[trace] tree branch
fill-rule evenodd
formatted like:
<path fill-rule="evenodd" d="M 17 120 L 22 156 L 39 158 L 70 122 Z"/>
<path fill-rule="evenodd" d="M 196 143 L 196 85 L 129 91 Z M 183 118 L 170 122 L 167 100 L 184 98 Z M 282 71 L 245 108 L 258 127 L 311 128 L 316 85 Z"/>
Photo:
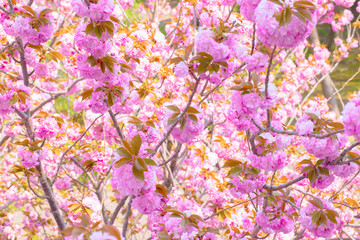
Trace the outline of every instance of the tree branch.
<path fill-rule="evenodd" d="M 124 205 L 128 197 L 126 196 L 127 197 L 123 197 L 118 204 L 115 209 L 110 219 L 109 224 L 112 225 L 113 225 L 116 219 L 119 212 Z"/>
<path fill-rule="evenodd" d="M 123 222 L 122 236 L 125 240 L 126 238 L 126 233 L 129 221 L 131 210 L 131 204 L 134 197 L 133 195 L 132 195 L 129 200 L 128 206 L 127 209 L 125 216 L 124 223 Z"/>

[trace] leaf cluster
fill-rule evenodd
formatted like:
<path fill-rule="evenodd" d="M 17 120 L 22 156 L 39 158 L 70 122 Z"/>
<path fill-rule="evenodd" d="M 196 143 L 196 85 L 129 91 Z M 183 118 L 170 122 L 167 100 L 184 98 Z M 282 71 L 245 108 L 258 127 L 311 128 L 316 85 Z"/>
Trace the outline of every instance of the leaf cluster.
<path fill-rule="evenodd" d="M 153 160 L 149 158 L 143 158 L 139 156 L 139 152 L 142 144 L 142 140 L 139 134 L 136 134 L 130 141 L 122 140 L 122 146 L 116 149 L 116 152 L 123 158 L 121 158 L 114 163 L 114 168 L 118 168 L 126 164 L 131 163 L 132 165 L 132 171 L 135 177 L 143 182 L 144 182 L 145 178 L 144 173 L 146 171 L 148 171 L 148 166 L 157 166 L 157 165 L 154 160 Z"/>

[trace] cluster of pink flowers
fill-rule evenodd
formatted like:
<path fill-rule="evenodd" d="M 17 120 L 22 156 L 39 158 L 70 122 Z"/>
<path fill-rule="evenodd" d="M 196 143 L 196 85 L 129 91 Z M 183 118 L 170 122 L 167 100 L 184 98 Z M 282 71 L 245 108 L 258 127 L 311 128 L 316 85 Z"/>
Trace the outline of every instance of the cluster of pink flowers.
<path fill-rule="evenodd" d="M 302 142 L 308 152 L 314 155 L 315 157 L 323 159 L 327 159 L 331 161 L 335 159 L 339 155 L 339 151 L 344 147 L 348 139 L 347 135 L 341 134 L 336 134 L 336 139 L 328 138 L 324 138 L 320 139 L 313 137 L 303 137 Z M 314 126 L 315 128 L 314 121 L 305 113 L 301 118 L 299 118 L 296 124 L 297 131 L 301 135 L 306 135 L 314 133 Z M 308 111 L 313 114 L 318 115 L 318 114 L 312 111 Z M 327 151 L 323 151 L 323 149 L 327 149 Z"/>
<path fill-rule="evenodd" d="M 186 64 L 186 63 L 182 61 L 182 62 L 179 63 L 175 66 L 174 71 L 175 76 L 180 77 L 182 78 L 187 76 L 189 72 L 189 68 Z"/>
<path fill-rule="evenodd" d="M 341 15 L 341 17 L 336 20 L 331 21 L 332 28 L 334 32 L 336 32 L 340 30 L 345 26 L 349 24 L 350 24 L 354 17 L 354 16 L 350 10 L 346 9 L 345 9 Z"/>
<path fill-rule="evenodd" d="M 149 166 L 149 170 L 144 172 L 145 180 L 143 182 L 136 178 L 133 173 L 131 164 L 126 164 L 118 168 L 114 168 L 113 175 L 111 179 L 111 183 L 114 189 L 116 189 L 119 193 L 119 198 L 127 196 L 133 196 L 135 197 L 132 202 L 132 206 L 140 212 L 144 214 L 149 214 L 155 211 L 160 211 L 162 205 L 166 202 L 163 196 L 162 196 L 156 192 L 156 180 L 155 169 Z"/>
<path fill-rule="evenodd" d="M 275 151 L 277 152 L 267 154 L 267 155 L 259 157 L 255 155 L 250 155 L 249 158 L 250 159 L 253 166 L 258 168 L 263 169 L 266 171 L 273 171 L 278 169 L 282 169 L 285 165 L 287 157 L 285 152 L 283 151 Z"/>
<path fill-rule="evenodd" d="M 197 121 L 195 121 L 185 116 L 185 125 L 183 126 L 182 127 L 180 123 L 176 125 L 173 129 L 171 133 L 174 139 L 182 143 L 186 143 L 187 144 L 192 142 L 195 138 L 197 136 L 203 131 L 204 125 L 202 118 L 202 114 L 200 108 L 196 107 L 199 111 L 200 113 L 196 113 Z M 165 117 L 163 122 L 166 127 L 167 131 L 172 125 L 172 124 L 168 125 L 168 121 L 174 112 L 169 110 L 166 113 Z"/>
<path fill-rule="evenodd" d="M 135 196 L 139 196 L 142 192 L 155 191 L 156 176 L 154 171 L 145 171 L 144 173 L 145 177 L 145 181 L 143 182 L 136 178 L 133 173 L 131 164 L 126 164 L 118 168 L 114 168 L 113 175 L 114 175 L 111 179 L 111 183 L 114 189 L 118 191 L 121 197 L 134 195 Z"/>
<path fill-rule="evenodd" d="M 299 220 L 302 226 L 307 230 L 312 233 L 315 237 L 320 238 L 328 238 L 332 236 L 336 228 L 341 228 L 342 224 L 335 224 L 329 220 L 328 219 L 327 224 L 322 224 L 318 226 L 312 221 L 312 214 L 315 210 L 319 210 L 317 207 L 312 204 L 309 203 L 306 207 L 301 209 L 300 211 L 300 215 Z M 326 200 L 322 200 L 323 204 L 323 210 L 335 210 L 333 206 L 330 202 Z M 337 221 L 340 222 L 340 218 L 336 217 Z"/>
<path fill-rule="evenodd" d="M 334 183 L 335 177 L 332 175 L 326 176 L 328 175 L 319 175 L 319 176 L 311 185 L 312 188 L 322 189 L 322 190 L 327 188 L 328 187 L 333 183 Z"/>
<path fill-rule="evenodd" d="M 337 139 L 326 138 L 320 139 L 313 137 L 303 137 L 302 142 L 307 151 L 312 154 L 316 157 L 322 159 L 334 160 L 339 154 L 339 152 L 345 145 L 348 139 L 347 135 L 341 134 L 336 134 Z M 323 150 L 326 149 L 326 151 Z"/>
<path fill-rule="evenodd" d="M 268 216 L 264 211 L 263 213 L 262 211 L 257 213 L 256 217 L 256 221 L 263 229 L 263 231 L 270 233 L 281 233 L 281 232 L 285 233 L 289 233 L 293 231 L 294 229 L 294 223 L 292 219 L 285 215 L 280 216 L 282 217 L 276 218 L 271 220 L 271 216 Z"/>
<path fill-rule="evenodd" d="M 345 133 L 350 136 L 354 136 L 359 142 L 360 138 L 360 97 L 358 96 L 345 105 L 343 112 L 343 121 L 344 125 Z"/>
<path fill-rule="evenodd" d="M 242 131 L 250 128 L 254 129 L 251 119 L 257 120 L 258 119 L 262 119 L 265 113 L 265 110 L 268 109 L 275 103 L 277 90 L 274 84 L 269 83 L 268 88 L 268 97 L 267 99 L 257 91 L 246 92 L 240 91 L 235 91 L 233 95 L 232 95 L 230 108 L 228 110 L 228 119 L 236 126 L 239 131 Z M 260 92 L 264 92 L 264 87 L 263 84 L 260 88 Z"/>
<path fill-rule="evenodd" d="M 230 192 L 235 198 L 239 198 L 243 197 L 244 194 L 248 194 L 257 189 L 261 188 L 265 185 L 266 181 L 266 176 L 264 175 L 256 176 L 252 175 L 248 175 L 243 179 L 239 177 L 233 177 L 231 181 L 232 186 L 234 187 L 230 188 Z"/>
<path fill-rule="evenodd" d="M 255 21 L 257 28 L 256 33 L 260 41 L 267 46 L 273 46 L 290 48 L 295 47 L 305 40 L 311 33 L 313 28 L 314 28 L 316 19 L 313 16 L 312 22 L 307 20 L 306 19 L 306 24 L 297 18 L 298 17 L 293 16 L 291 21 L 288 25 L 279 27 L 279 23 L 276 19 L 274 15 L 279 14 L 282 9 L 280 6 L 267 0 L 262 0 L 259 4 L 254 13 L 255 17 Z"/>
<path fill-rule="evenodd" d="M 297 120 L 296 125 L 297 132 L 301 135 L 306 135 L 312 133 L 313 133 L 314 129 L 314 125 L 315 126 L 312 119 L 306 114 L 305 114 Z"/>
<path fill-rule="evenodd" d="M 227 41 L 226 41 L 219 43 L 215 41 L 213 31 L 207 29 L 204 29 L 200 30 L 195 40 L 195 43 L 197 52 L 202 52 L 209 53 L 213 58 L 215 62 L 219 62 L 228 60 L 230 56 L 230 49 L 228 45 Z"/>
<path fill-rule="evenodd" d="M 240 5 L 240 11 L 241 15 L 242 15 L 248 20 L 254 22 L 255 20 L 255 11 L 261 1 L 262 0 L 255 0 L 251 1 L 243 0 L 239 0 L 235 1 Z"/>
<path fill-rule="evenodd" d="M 38 45 L 48 41 L 52 35 L 53 30 L 53 18 L 51 12 L 44 15 L 52 23 L 41 22 L 43 23 L 36 23 L 32 18 L 19 15 L 13 19 L 9 16 L 3 14 L 3 19 L 0 18 L 4 31 L 8 34 L 15 37 L 20 37 L 25 43 L 29 43 L 34 45 Z M 38 7 L 35 11 L 38 19 L 40 12 L 46 8 L 44 7 Z M 16 9 L 19 11 L 24 11 L 26 10 L 20 9 Z M 38 24 L 40 26 L 34 26 L 34 24 Z"/>
<path fill-rule="evenodd" d="M 87 52 L 93 56 L 93 57 L 98 58 L 102 57 L 105 55 L 110 51 L 112 47 L 112 43 L 110 42 L 110 38 L 109 34 L 105 33 L 103 33 L 101 38 L 99 41 L 99 38 L 93 35 L 89 35 L 85 34 L 86 24 L 82 24 L 78 26 L 75 36 L 75 42 L 79 49 L 79 50 L 83 50 Z"/>
<path fill-rule="evenodd" d="M 260 52 L 256 52 L 252 55 L 250 55 L 245 58 L 245 62 L 246 64 L 247 70 L 251 72 L 254 71 L 258 73 L 264 71 L 266 68 L 268 63 L 269 57 L 266 55 Z"/>
<path fill-rule="evenodd" d="M 14 94 L 14 91 L 10 90 L 3 94 L 0 93 L 0 116 L 3 116 L 13 112 L 14 110 L 11 106 L 10 101 Z"/>
<path fill-rule="evenodd" d="M 82 17 L 88 17 L 93 20 L 96 21 L 107 21 L 111 15 L 115 7 L 114 2 L 115 1 L 109 0 L 105 0 L 89 1 L 89 6 L 87 6 L 85 2 L 81 0 L 73 0 L 71 4 L 73 8 L 78 15 Z"/>
<path fill-rule="evenodd" d="M 334 0 L 334 2 L 335 4 L 345 6 L 347 8 L 349 8 L 354 5 L 355 1 L 356 0 Z"/>
<path fill-rule="evenodd" d="M 43 150 L 39 152 L 32 152 L 27 150 L 23 147 L 19 147 L 18 151 L 18 155 L 21 159 L 21 163 L 24 167 L 28 168 L 32 168 L 38 166 L 40 161 L 44 160 L 47 154 L 47 150 Z"/>
<path fill-rule="evenodd" d="M 40 120 L 36 127 L 35 134 L 35 136 L 41 139 L 45 139 L 45 138 L 49 139 L 55 137 L 56 135 L 59 131 L 59 127 L 57 121 L 53 118 L 46 118 L 48 119 L 44 119 Z"/>
<path fill-rule="evenodd" d="M 326 167 L 333 172 L 333 174 L 337 176 L 342 178 L 346 178 L 350 176 L 354 173 L 358 171 L 359 167 L 360 166 L 353 162 L 350 163 L 342 165 L 329 165 Z"/>

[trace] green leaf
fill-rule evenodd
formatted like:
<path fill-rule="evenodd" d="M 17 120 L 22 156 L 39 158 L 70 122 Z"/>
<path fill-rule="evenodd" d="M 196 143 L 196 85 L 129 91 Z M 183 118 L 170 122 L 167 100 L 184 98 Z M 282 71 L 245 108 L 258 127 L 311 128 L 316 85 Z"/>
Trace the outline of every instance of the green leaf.
<path fill-rule="evenodd" d="M 338 122 L 332 122 L 328 124 L 329 126 L 333 127 L 335 131 L 339 131 L 344 129 L 344 125 L 342 123 Z"/>
<path fill-rule="evenodd" d="M 312 113 L 306 113 L 312 120 L 317 121 L 319 120 L 318 116 L 316 114 Z"/>
<path fill-rule="evenodd" d="M 359 158 L 360 156 L 360 155 L 354 152 L 348 152 L 348 155 L 352 158 Z"/>
<path fill-rule="evenodd" d="M 144 176 L 144 171 L 139 170 L 134 166 L 136 165 L 133 165 L 132 170 L 133 173 L 136 178 L 143 182 L 144 182 L 145 177 Z"/>
<path fill-rule="evenodd" d="M 178 113 L 182 112 L 181 111 L 177 106 L 173 105 L 169 105 L 165 107 L 171 111 Z"/>
<path fill-rule="evenodd" d="M 193 122 L 198 123 L 198 119 L 197 119 L 196 115 L 192 114 L 190 114 L 189 113 L 188 118 L 192 120 Z"/>
<path fill-rule="evenodd" d="M 324 161 L 324 159 L 321 159 L 317 160 L 317 161 L 315 165 L 317 167 L 322 165 Z"/>
<path fill-rule="evenodd" d="M 313 184 L 317 179 L 319 174 L 318 173 L 317 169 L 313 169 L 308 172 L 308 177 L 311 184 Z"/>
<path fill-rule="evenodd" d="M 51 9 L 45 9 L 41 11 L 39 15 L 40 16 L 44 16 L 49 13 L 53 12 L 53 10 Z"/>
<path fill-rule="evenodd" d="M 140 171 L 147 171 L 148 169 L 145 161 L 141 158 L 137 158 L 134 164 L 135 167 Z"/>
<path fill-rule="evenodd" d="M 177 64 L 182 61 L 184 61 L 183 58 L 179 57 L 176 57 L 169 60 L 170 65 L 171 64 Z"/>
<path fill-rule="evenodd" d="M 114 226 L 112 225 L 104 225 L 102 228 L 102 230 L 106 232 L 115 237 L 116 237 L 116 239 L 120 240 L 122 239 L 120 231 Z"/>
<path fill-rule="evenodd" d="M 141 147 L 142 143 L 142 140 L 139 134 L 136 135 L 131 139 L 130 144 L 133 154 L 137 156 Z"/>
<path fill-rule="evenodd" d="M 162 185 L 160 184 L 156 184 L 156 191 L 160 194 L 166 198 L 168 198 L 167 193 L 168 195 L 168 192 L 166 188 Z"/>
<path fill-rule="evenodd" d="M 127 148 L 121 147 L 117 149 L 116 148 L 116 152 L 121 156 L 125 158 L 133 159 L 132 158 L 132 154 L 127 151 L 129 150 L 125 149 Z"/>
<path fill-rule="evenodd" d="M 301 173 L 304 173 L 314 168 L 311 166 L 306 166 L 308 167 L 304 167 L 301 171 Z"/>
<path fill-rule="evenodd" d="M 220 61 L 222 62 L 218 62 L 218 64 L 226 68 L 228 68 L 228 63 L 225 61 Z"/>
<path fill-rule="evenodd" d="M 190 45 L 186 47 L 185 52 L 184 58 L 186 61 L 189 57 L 191 53 L 194 46 L 194 44 L 190 44 Z"/>
<path fill-rule="evenodd" d="M 313 162 L 309 159 L 304 159 L 306 160 L 302 160 L 302 161 L 298 163 L 298 165 L 302 165 L 306 164 L 313 165 Z"/>
<path fill-rule="evenodd" d="M 175 113 L 173 114 L 172 114 L 170 118 L 168 120 L 167 125 L 169 126 L 177 122 L 178 120 L 178 115 L 179 117 L 180 113 Z"/>
<path fill-rule="evenodd" d="M 193 107 L 189 107 L 189 108 L 186 113 L 192 113 L 196 114 L 200 113 L 197 109 Z"/>
<path fill-rule="evenodd" d="M 295 1 L 293 4 L 294 7 L 297 8 L 312 9 L 316 9 L 316 5 L 310 1 L 305 0 L 301 0 L 299 1 Z"/>
<path fill-rule="evenodd" d="M 330 176 L 330 173 L 328 169 L 323 167 L 318 167 L 320 174 L 328 176 Z"/>
<path fill-rule="evenodd" d="M 206 72 L 208 67 L 210 63 L 210 60 L 202 60 L 199 65 L 197 70 L 198 74 L 202 74 Z"/>
<path fill-rule="evenodd" d="M 291 10 L 288 6 L 286 7 L 281 11 L 280 16 L 279 24 L 280 28 L 282 26 L 287 26 L 291 21 L 292 15 L 292 11 Z"/>
<path fill-rule="evenodd" d="M 226 162 L 225 163 L 222 167 L 223 168 L 227 168 L 240 166 L 241 164 L 241 162 L 237 160 L 232 159 L 228 159 L 224 161 Z"/>
<path fill-rule="evenodd" d="M 24 104 L 26 103 L 26 100 L 30 98 L 29 94 L 25 92 L 20 91 L 19 93 L 18 91 L 18 96 L 21 102 Z"/>
<path fill-rule="evenodd" d="M 278 0 L 267 0 L 270 1 L 281 6 L 283 6 L 283 4 Z"/>
<path fill-rule="evenodd" d="M 96 35 L 97 36 L 99 40 L 100 40 L 102 36 L 102 32 L 101 28 L 97 27 L 94 29 L 95 36 Z"/>
<path fill-rule="evenodd" d="M 108 103 L 111 108 L 114 104 L 114 101 L 113 96 L 111 92 L 108 92 Z"/>
<path fill-rule="evenodd" d="M 131 119 L 127 122 L 130 123 L 137 125 L 141 125 L 142 123 L 143 122 L 139 119 L 133 116 L 128 117 Z"/>
<path fill-rule="evenodd" d="M 244 171 L 242 167 L 235 167 L 233 168 L 229 171 L 228 176 L 229 177 L 237 176 L 239 174 Z"/>
<path fill-rule="evenodd" d="M 119 63 L 119 65 L 123 68 L 130 69 L 128 70 L 133 70 L 130 66 L 124 63 Z"/>
<path fill-rule="evenodd" d="M 203 58 L 208 58 L 209 60 L 213 60 L 212 54 L 211 56 L 209 53 L 203 52 L 198 52 L 200 53 L 196 53 L 199 55 L 205 57 Z"/>
<path fill-rule="evenodd" d="M 117 160 L 114 165 L 115 168 L 118 168 L 126 164 L 131 161 L 131 158 L 122 158 L 118 160 Z"/>
<path fill-rule="evenodd" d="M 106 69 L 105 67 L 105 63 L 101 61 L 100 63 L 99 61 L 101 71 L 103 72 L 101 73 L 105 73 Z"/>
<path fill-rule="evenodd" d="M 146 164 L 152 166 L 157 166 L 156 162 L 153 160 L 149 158 L 143 158 Z"/>
<path fill-rule="evenodd" d="M 321 225 L 319 224 L 318 224 L 321 217 L 321 215 L 322 215 L 320 210 L 317 210 L 313 212 L 312 215 L 312 223 L 316 223 L 317 226 Z"/>
<path fill-rule="evenodd" d="M 328 210 L 325 211 L 325 213 L 328 219 L 332 222 L 336 224 L 338 224 L 337 219 L 336 221 L 336 217 L 339 217 L 338 213 L 336 211 L 328 209 Z"/>
<path fill-rule="evenodd" d="M 316 197 L 311 195 L 312 199 L 313 198 L 312 200 L 308 200 L 310 203 L 317 207 L 321 209 L 323 209 L 323 203 L 320 199 Z"/>
<path fill-rule="evenodd" d="M 122 139 L 122 143 L 123 145 L 130 154 L 134 154 L 133 153 L 132 149 L 130 145 L 127 141 L 123 140 Z"/>
<path fill-rule="evenodd" d="M 33 15 L 33 16 L 37 16 L 36 15 L 35 11 L 30 7 L 25 5 L 20 7 L 24 9 Z"/>
<path fill-rule="evenodd" d="M 111 16 L 110 15 L 110 19 L 115 22 L 119 24 L 120 24 L 120 20 L 115 17 Z"/>

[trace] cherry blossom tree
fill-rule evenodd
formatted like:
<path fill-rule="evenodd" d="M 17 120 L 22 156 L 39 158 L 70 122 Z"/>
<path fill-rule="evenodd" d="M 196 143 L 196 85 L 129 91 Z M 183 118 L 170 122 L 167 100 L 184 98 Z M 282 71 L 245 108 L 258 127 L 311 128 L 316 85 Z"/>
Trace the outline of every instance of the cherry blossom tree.
<path fill-rule="evenodd" d="M 360 69 L 340 87 L 335 86 L 330 76 L 342 61 L 347 61 L 358 47 L 358 34 L 360 5 L 354 0 L 135 0 L 67 0 L 61 1 L 35 0 L 0 0 L 0 239 L 118 239 L 200 239 L 355 239 L 360 237 L 359 187 L 360 179 L 360 96 L 358 92 L 346 92 L 344 88 L 360 74 Z M 328 27 L 332 29 L 331 43 L 325 44 L 317 30 Z M 324 94 L 314 95 L 322 83 Z"/>

